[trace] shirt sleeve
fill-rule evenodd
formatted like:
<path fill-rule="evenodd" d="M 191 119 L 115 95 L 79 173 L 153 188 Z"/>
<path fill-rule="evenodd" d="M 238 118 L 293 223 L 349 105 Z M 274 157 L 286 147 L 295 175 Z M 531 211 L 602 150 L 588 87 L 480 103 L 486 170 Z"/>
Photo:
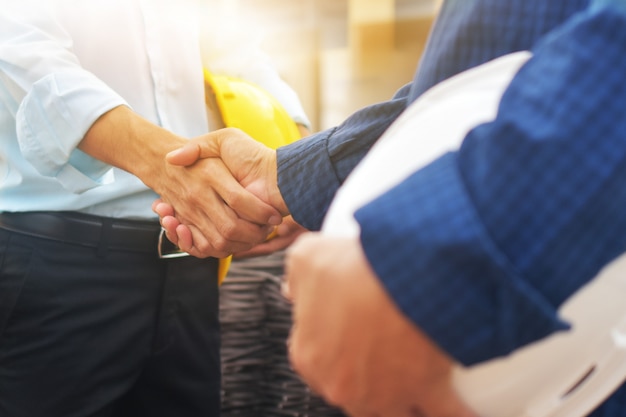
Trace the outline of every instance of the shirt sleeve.
<path fill-rule="evenodd" d="M 348 175 L 387 128 L 404 110 L 407 104 L 406 99 L 412 84 L 407 84 L 399 90 L 391 100 L 373 105 L 357 111 L 339 126 L 313 135 L 277 150 L 278 178 L 278 185 L 282 195 L 294 219 L 310 230 L 319 230 L 326 212 L 336 192 Z"/>
<path fill-rule="evenodd" d="M 82 69 L 78 60 L 71 50 L 72 40 L 56 21 L 53 12 L 46 9 L 46 5 L 38 1 L 36 9 L 24 7 L 2 12 L 0 19 L 0 86 L 1 96 L 16 119 L 18 142 L 23 155 L 42 175 L 56 178 L 68 190 L 78 193 L 111 180 L 111 167 L 85 154 L 76 148 L 93 122 L 105 112 L 117 106 L 126 104 L 122 98 L 91 73 Z"/>
<path fill-rule="evenodd" d="M 369 261 L 398 307 L 460 363 L 469 365 L 506 354 L 519 347 L 568 327 L 558 316 L 558 305 L 597 274 L 602 267 L 626 250 L 626 117 L 626 84 L 623 79 L 626 69 L 626 18 L 614 9 L 601 8 L 580 14 L 547 36 L 533 51 L 533 56 L 514 78 L 502 98 L 495 120 L 472 129 L 458 151 L 446 154 L 357 211 L 355 216 L 361 228 L 361 241 Z"/>

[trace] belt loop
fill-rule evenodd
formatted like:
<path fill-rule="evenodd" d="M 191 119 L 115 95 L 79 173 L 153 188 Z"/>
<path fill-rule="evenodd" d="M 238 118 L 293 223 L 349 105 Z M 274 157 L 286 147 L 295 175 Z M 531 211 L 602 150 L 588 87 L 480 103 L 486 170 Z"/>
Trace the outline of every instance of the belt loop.
<path fill-rule="evenodd" d="M 96 253 L 98 257 L 104 257 L 107 255 L 109 246 L 113 223 L 112 219 L 107 218 L 103 218 L 102 223 L 101 232 L 98 247 Z"/>

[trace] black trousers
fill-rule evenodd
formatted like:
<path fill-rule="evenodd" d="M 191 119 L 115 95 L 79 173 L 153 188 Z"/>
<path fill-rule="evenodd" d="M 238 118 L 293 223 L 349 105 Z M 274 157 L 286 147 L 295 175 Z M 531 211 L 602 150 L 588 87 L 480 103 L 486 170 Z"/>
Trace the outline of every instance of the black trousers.
<path fill-rule="evenodd" d="M 220 374 L 217 271 L 217 260 L 188 257 L 159 259 L 156 252 L 137 252 L 89 247 L 42 238 L 0 228 L 0 417 L 202 417 L 218 416 L 220 408 Z"/>

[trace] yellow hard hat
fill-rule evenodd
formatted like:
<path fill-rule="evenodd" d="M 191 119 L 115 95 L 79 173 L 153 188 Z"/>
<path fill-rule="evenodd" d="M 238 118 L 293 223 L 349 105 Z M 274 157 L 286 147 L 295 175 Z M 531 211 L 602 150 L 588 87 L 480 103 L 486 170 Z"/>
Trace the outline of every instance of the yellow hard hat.
<path fill-rule="evenodd" d="M 224 127 L 234 127 L 240 129 L 256 140 L 274 149 L 288 144 L 302 138 L 296 124 L 281 104 L 270 94 L 260 87 L 242 79 L 230 76 L 213 74 L 205 68 L 204 77 L 207 94 L 207 105 L 212 108 L 215 103 Z M 224 280 L 232 260 L 232 256 L 220 259 L 218 274 L 220 284 Z"/>
<path fill-rule="evenodd" d="M 224 126 L 239 128 L 256 140 L 274 149 L 293 142 L 301 137 L 296 124 L 281 104 L 270 94 L 259 86 L 239 78 L 230 76 L 213 74 L 205 69 L 204 76 L 206 87 L 213 92 Z"/>

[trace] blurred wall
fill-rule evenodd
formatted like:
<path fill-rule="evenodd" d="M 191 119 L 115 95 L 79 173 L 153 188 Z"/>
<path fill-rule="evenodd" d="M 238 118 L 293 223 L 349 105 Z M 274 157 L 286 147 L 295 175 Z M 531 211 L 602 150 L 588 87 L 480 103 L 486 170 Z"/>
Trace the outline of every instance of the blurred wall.
<path fill-rule="evenodd" d="M 292 85 L 299 95 L 316 131 L 331 127 L 342 121 L 355 110 L 372 103 L 390 98 L 397 89 L 411 80 L 433 20 L 439 0 L 300 0 L 296 1 L 274 0 L 204 0 L 218 4 L 222 11 L 235 15 L 245 22 L 245 26 L 258 31 L 264 49 L 270 55 L 284 79 Z"/>

